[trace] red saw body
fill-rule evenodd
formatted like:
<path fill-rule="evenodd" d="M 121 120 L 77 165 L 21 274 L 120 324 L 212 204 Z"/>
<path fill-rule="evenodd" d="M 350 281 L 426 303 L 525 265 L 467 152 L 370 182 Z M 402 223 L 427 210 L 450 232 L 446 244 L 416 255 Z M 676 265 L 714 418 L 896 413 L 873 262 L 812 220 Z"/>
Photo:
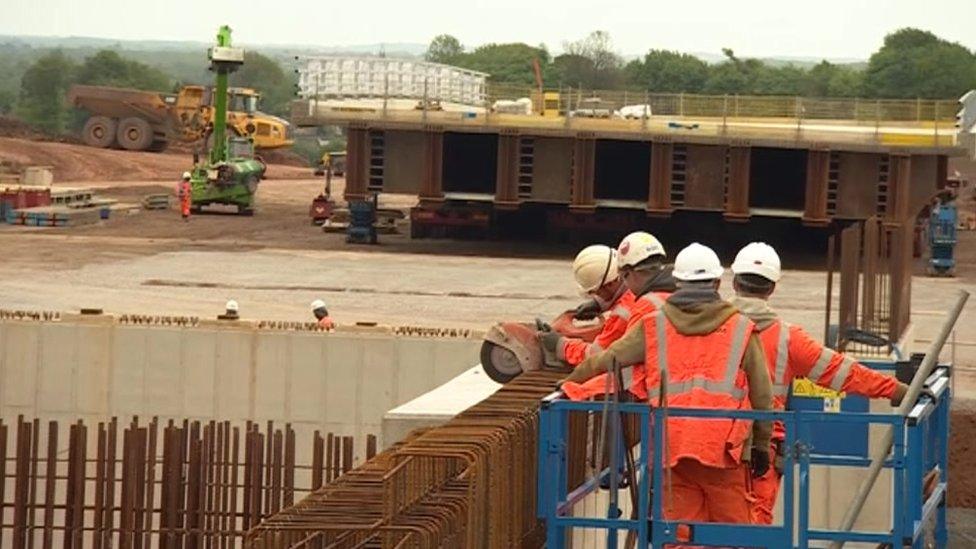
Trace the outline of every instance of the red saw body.
<path fill-rule="evenodd" d="M 545 352 L 538 340 L 539 323 L 511 322 L 505 322 L 494 325 L 487 333 L 480 352 L 481 364 L 490 378 L 499 383 L 506 383 L 524 372 L 543 369 L 568 370 L 566 365 L 553 354 Z M 603 317 L 590 321 L 577 321 L 573 319 L 574 311 L 565 311 L 550 323 L 552 330 L 566 337 L 592 342 L 603 329 Z"/>

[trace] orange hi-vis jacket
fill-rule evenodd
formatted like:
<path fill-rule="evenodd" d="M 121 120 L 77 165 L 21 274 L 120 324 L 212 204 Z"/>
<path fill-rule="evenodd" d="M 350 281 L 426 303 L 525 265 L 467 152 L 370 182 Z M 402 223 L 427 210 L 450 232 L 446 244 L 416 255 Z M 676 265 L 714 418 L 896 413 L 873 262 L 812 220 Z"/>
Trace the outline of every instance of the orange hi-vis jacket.
<path fill-rule="evenodd" d="M 612 309 L 604 329 L 591 345 L 579 340 L 569 340 L 566 345 L 566 361 L 575 366 L 591 355 L 601 352 L 616 340 L 620 339 L 627 330 L 648 315 L 662 308 L 669 294 L 662 292 L 650 292 L 637 298 L 628 290 L 621 297 Z M 601 374 L 581 384 L 571 386 L 567 394 L 572 400 L 583 400 L 605 394 L 614 388 L 608 374 Z M 642 372 L 638 373 L 629 367 L 625 372 L 623 389 L 627 389 L 637 398 L 646 399 L 646 390 L 644 385 Z M 575 362 L 569 359 L 570 353 L 577 353 L 577 347 L 587 346 Z M 613 331 L 607 330 L 613 320 Z M 570 345 L 574 346 L 570 352 Z"/>
<path fill-rule="evenodd" d="M 775 409 L 784 409 L 793 380 L 798 377 L 806 377 L 822 387 L 872 398 L 892 398 L 898 385 L 897 380 L 857 363 L 855 359 L 830 349 L 815 340 L 801 328 L 777 319 L 759 332 L 772 382 Z M 782 422 L 776 421 L 773 430 L 773 440 L 784 440 L 785 432 Z"/>
<path fill-rule="evenodd" d="M 706 335 L 684 335 L 679 333 L 661 310 L 644 318 L 645 350 L 645 364 L 636 368 L 645 370 L 645 383 L 650 401 L 656 404 L 662 397 L 668 407 L 743 410 L 751 410 L 746 372 L 741 367 L 749 339 L 755 329 L 753 322 L 740 313 L 733 314 L 714 331 Z M 727 469 L 741 465 L 742 453 L 751 433 L 752 421 L 724 418 L 671 418 L 667 420 L 668 467 L 673 467 L 683 458 L 693 459 L 708 467 Z M 665 393 L 661 393 L 662 376 L 666 380 Z"/>

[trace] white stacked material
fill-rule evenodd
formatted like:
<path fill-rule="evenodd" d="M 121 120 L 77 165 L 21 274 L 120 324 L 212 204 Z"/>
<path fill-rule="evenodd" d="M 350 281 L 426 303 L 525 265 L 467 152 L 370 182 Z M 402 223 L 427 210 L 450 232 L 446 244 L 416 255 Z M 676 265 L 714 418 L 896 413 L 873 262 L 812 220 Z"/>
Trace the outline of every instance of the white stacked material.
<path fill-rule="evenodd" d="M 392 98 L 425 99 L 468 105 L 483 105 L 485 100 L 487 74 L 442 64 L 414 60 L 370 57 L 354 57 L 331 56 L 310 58 L 299 69 L 299 93 L 301 97 L 310 99 L 387 97 Z"/>

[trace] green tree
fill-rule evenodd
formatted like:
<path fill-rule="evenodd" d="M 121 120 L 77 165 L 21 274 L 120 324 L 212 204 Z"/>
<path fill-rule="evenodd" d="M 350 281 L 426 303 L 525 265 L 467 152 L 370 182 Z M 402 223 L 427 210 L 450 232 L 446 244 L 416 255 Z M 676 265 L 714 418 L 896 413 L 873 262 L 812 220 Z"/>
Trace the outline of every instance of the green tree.
<path fill-rule="evenodd" d="M 491 76 L 493 82 L 533 86 L 535 81 L 533 65 L 533 59 L 538 59 L 542 66 L 549 63 L 548 53 L 545 49 L 534 47 L 521 43 L 496 44 L 492 43 L 481 46 L 459 58 L 456 63 L 459 66 L 487 73 Z"/>
<path fill-rule="evenodd" d="M 435 37 L 431 42 L 425 55 L 425 59 L 428 61 L 447 64 L 455 64 L 464 52 L 464 48 L 458 39 L 451 35 L 447 34 L 442 34 Z"/>
<path fill-rule="evenodd" d="M 0 89 L 0 115 L 11 113 L 15 105 L 17 96 L 15 92 L 7 89 Z"/>
<path fill-rule="evenodd" d="M 704 61 L 692 55 L 663 50 L 651 50 L 640 60 L 634 60 L 626 66 L 627 79 L 631 85 L 654 92 L 671 93 L 679 92 L 692 93 L 701 92 L 709 74 L 709 67 Z"/>
<path fill-rule="evenodd" d="M 164 91 L 170 88 L 170 78 L 161 71 L 142 63 L 124 58 L 114 51 L 110 50 L 102 50 L 91 56 L 86 58 L 82 65 L 78 68 L 76 80 L 79 84 L 100 85 L 141 89 L 145 90 Z"/>
<path fill-rule="evenodd" d="M 804 85 L 802 89 L 802 94 L 809 97 L 854 97 L 861 94 L 862 72 L 846 67 L 823 61 L 807 71 Z"/>
<path fill-rule="evenodd" d="M 231 74 L 230 79 L 231 86 L 254 88 L 262 94 L 262 110 L 271 114 L 280 115 L 287 115 L 289 111 L 289 103 L 294 97 L 294 87 L 296 80 L 293 73 L 286 74 L 280 65 L 272 59 L 255 51 L 246 51 L 244 65 L 236 72 Z"/>
<path fill-rule="evenodd" d="M 882 47 L 871 56 L 864 77 L 864 89 L 867 94 L 874 97 L 911 98 L 938 98 L 957 97 L 967 90 L 976 87 L 976 56 L 962 45 L 944 40 L 927 31 L 906 27 L 886 36 Z"/>
<path fill-rule="evenodd" d="M 621 56 L 614 51 L 612 41 L 608 32 L 597 30 L 580 40 L 566 43 L 563 63 L 562 74 L 567 83 L 571 84 L 575 82 L 585 87 L 595 89 L 617 89 L 624 83 L 623 62 Z"/>
<path fill-rule="evenodd" d="M 65 95 L 77 67 L 58 49 L 41 57 L 30 66 L 22 77 L 18 107 L 18 112 L 23 119 L 41 129 L 50 133 L 60 133 L 64 128 L 67 118 L 67 108 L 64 101 Z"/>

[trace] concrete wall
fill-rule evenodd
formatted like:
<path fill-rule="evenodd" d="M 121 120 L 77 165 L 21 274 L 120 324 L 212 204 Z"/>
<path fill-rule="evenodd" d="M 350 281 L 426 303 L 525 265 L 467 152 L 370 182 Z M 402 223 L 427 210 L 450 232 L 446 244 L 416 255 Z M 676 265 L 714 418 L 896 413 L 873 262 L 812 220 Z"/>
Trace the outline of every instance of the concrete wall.
<path fill-rule="evenodd" d="M 381 419 L 387 411 L 436 387 L 478 362 L 479 338 L 408 337 L 395 335 L 390 329 L 326 332 L 258 329 L 249 323 L 202 323 L 195 327 L 124 324 L 109 316 L 68 318 L 52 322 L 0 319 L 0 418 L 13 422 L 18 415 L 68 421 L 80 418 L 92 423 L 116 416 L 125 420 L 131 416 L 152 417 L 292 422 L 301 447 L 316 429 L 357 437 L 357 447 L 363 447 L 366 434 L 381 434 Z"/>
<path fill-rule="evenodd" d="M 420 194 L 424 172 L 424 137 L 423 132 L 415 131 L 385 131 L 384 136 L 384 192 L 410 194 Z"/>

